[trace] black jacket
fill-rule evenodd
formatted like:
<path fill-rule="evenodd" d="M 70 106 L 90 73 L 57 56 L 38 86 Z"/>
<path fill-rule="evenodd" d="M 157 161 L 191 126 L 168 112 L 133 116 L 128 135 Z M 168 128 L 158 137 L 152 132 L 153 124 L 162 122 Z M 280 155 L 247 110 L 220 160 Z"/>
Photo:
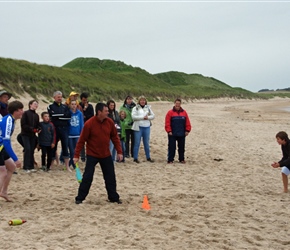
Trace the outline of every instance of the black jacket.
<path fill-rule="evenodd" d="M 40 122 L 40 125 L 41 131 L 38 136 L 38 142 L 40 146 L 51 146 L 52 143 L 56 144 L 55 139 L 55 132 L 54 125 L 50 122 Z"/>
<path fill-rule="evenodd" d="M 24 112 L 21 119 L 21 135 L 34 136 L 36 132 L 39 128 L 39 115 L 34 111 L 36 110 L 28 110 Z"/>
<path fill-rule="evenodd" d="M 281 160 L 278 162 L 280 165 L 280 167 L 286 166 L 289 170 L 290 168 L 290 141 L 287 141 L 286 145 L 281 145 L 281 148 L 283 156 Z"/>
<path fill-rule="evenodd" d="M 83 110 L 84 120 L 85 122 L 89 119 L 94 116 L 94 109 L 92 105 L 92 104 L 89 103 L 87 108 L 85 109 L 84 105 L 81 101 L 80 106 L 81 106 Z"/>
<path fill-rule="evenodd" d="M 68 106 L 60 103 L 60 104 L 54 102 L 47 107 L 48 111 L 51 121 L 54 125 L 56 127 L 65 127 L 69 126 L 69 122 L 71 118 L 71 114 Z"/>

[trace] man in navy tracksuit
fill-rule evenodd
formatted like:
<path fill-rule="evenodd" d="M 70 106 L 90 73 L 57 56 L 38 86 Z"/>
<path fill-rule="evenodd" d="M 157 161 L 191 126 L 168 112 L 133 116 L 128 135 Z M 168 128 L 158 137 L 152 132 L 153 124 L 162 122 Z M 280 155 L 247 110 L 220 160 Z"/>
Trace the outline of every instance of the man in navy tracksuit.
<path fill-rule="evenodd" d="M 168 134 L 168 156 L 167 161 L 169 164 L 173 163 L 175 155 L 176 147 L 176 140 L 178 145 L 179 162 L 184 164 L 185 162 L 184 154 L 185 150 L 185 138 L 189 133 L 191 130 L 191 124 L 188 116 L 186 111 L 181 107 L 181 98 L 180 100 L 179 98 L 175 100 L 173 109 L 169 110 L 165 118 L 165 129 Z"/>
<path fill-rule="evenodd" d="M 48 111 L 51 121 L 55 127 L 56 135 L 56 142 L 55 146 L 53 150 L 53 158 L 55 158 L 55 154 L 57 149 L 57 145 L 59 140 L 61 141 L 62 151 L 63 156 L 67 170 L 71 172 L 71 170 L 69 167 L 69 159 L 68 144 L 69 122 L 71 118 L 71 114 L 68 106 L 63 104 L 62 103 L 62 93 L 61 91 L 57 91 L 53 93 L 54 101 L 54 102 L 47 107 Z"/>

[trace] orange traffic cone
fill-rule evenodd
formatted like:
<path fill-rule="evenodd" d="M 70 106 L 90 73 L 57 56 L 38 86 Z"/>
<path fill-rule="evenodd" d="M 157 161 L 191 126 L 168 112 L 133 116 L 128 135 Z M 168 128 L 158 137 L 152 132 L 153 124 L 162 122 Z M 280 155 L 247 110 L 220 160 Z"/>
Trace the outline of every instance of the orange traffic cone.
<path fill-rule="evenodd" d="M 142 208 L 146 210 L 150 210 L 151 209 L 150 204 L 149 204 L 147 195 L 144 195 L 143 203 L 142 204 Z"/>

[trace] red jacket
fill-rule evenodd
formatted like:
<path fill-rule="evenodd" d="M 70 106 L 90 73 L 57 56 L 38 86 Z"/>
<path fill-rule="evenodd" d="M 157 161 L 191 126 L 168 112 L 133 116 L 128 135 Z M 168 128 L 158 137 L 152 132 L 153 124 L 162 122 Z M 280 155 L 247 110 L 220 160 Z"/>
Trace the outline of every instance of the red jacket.
<path fill-rule="evenodd" d="M 188 116 L 186 111 L 184 109 L 180 108 L 180 110 L 176 110 L 173 106 L 173 109 L 169 110 L 165 118 L 165 129 L 167 133 L 172 132 L 172 135 L 175 136 L 185 136 L 185 132 L 190 132 L 191 130 L 191 124 Z"/>
<path fill-rule="evenodd" d="M 109 148 L 110 141 L 111 139 L 116 149 L 118 154 L 122 154 L 122 150 L 120 142 L 115 125 L 112 119 L 108 118 L 105 119 L 101 122 L 96 115 L 87 121 L 86 122 L 82 131 L 75 150 L 74 158 L 79 158 L 82 148 L 86 142 L 86 154 L 98 158 L 105 158 L 111 155 Z"/>

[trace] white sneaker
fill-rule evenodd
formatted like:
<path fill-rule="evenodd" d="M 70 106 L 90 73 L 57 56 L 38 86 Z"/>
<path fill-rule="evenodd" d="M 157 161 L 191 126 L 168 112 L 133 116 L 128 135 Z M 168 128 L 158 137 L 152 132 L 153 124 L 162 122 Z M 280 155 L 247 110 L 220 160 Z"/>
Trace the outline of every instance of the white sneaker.
<path fill-rule="evenodd" d="M 29 171 L 33 172 L 37 172 L 37 170 L 36 169 L 32 169 Z"/>
<path fill-rule="evenodd" d="M 25 173 L 31 173 L 31 171 L 29 170 L 24 170 Z"/>

